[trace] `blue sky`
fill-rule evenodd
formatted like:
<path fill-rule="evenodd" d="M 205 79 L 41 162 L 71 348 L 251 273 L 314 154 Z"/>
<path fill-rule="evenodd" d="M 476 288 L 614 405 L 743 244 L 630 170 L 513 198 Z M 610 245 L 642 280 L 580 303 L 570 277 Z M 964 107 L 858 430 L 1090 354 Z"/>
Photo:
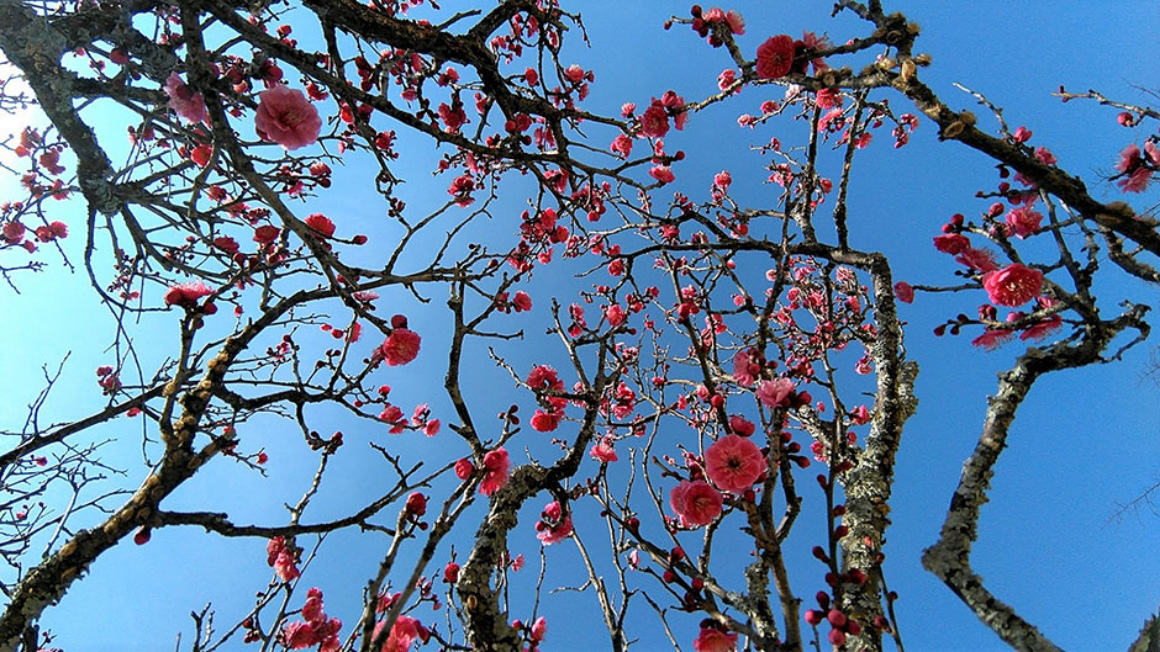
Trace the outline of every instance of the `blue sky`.
<path fill-rule="evenodd" d="M 1022 408 L 996 475 L 972 560 L 991 588 L 1066 650 L 1123 649 L 1160 601 L 1160 573 L 1152 563 L 1160 521 L 1147 509 L 1109 525 L 1117 504 L 1129 501 L 1159 479 L 1156 384 L 1145 376 L 1151 346 L 1142 346 L 1115 364 L 1059 374 L 1042 380 Z M 1117 198 L 1118 190 L 1099 179 L 1110 172 L 1119 149 L 1146 133 L 1116 126 L 1115 111 L 1080 102 L 1065 104 L 1050 96 L 1061 84 L 1077 92 L 1091 87 L 1128 102 L 1149 102 L 1141 88 L 1160 88 L 1160 66 L 1153 57 L 1160 7 L 1150 2 L 1117 2 L 1095 11 L 1091 3 L 922 2 L 885 2 L 924 27 L 918 48 L 934 58 L 921 77 L 947 102 L 976 111 L 984 128 L 994 126 L 988 114 L 951 84 L 959 81 L 1002 106 L 1011 126 L 1025 125 L 1100 197 Z M 970 336 L 934 338 L 934 326 L 983 302 L 981 294 L 921 296 L 901 313 L 908 322 L 907 353 L 921 364 L 919 413 L 909 422 L 898 460 L 886 578 L 897 593 L 903 637 L 909 651 L 1003 649 L 998 640 L 918 562 L 922 549 L 934 542 L 962 464 L 975 443 L 995 374 L 1013 361 L 1016 344 L 989 354 L 969 346 Z M 212 600 L 224 625 L 269 578 L 261 541 L 223 541 L 192 530 L 158 530 L 148 546 L 121 545 L 103 556 L 42 623 L 59 634 L 57 644 L 68 650 L 149 650 L 170 647 L 177 630 L 190 635 L 188 612 Z M 978 214 L 987 204 L 972 195 L 995 184 L 994 164 L 956 144 L 936 143 L 933 125 L 923 121 L 909 146 L 898 151 L 879 141 L 862 156 L 851 190 L 851 242 L 892 256 L 896 276 L 916 284 L 954 283 L 953 264 L 929 244 L 951 213 Z M 100 403 L 90 371 L 112 356 L 104 349 L 113 320 L 93 302 L 84 275 L 66 275 L 58 266 L 46 274 L 20 279 L 21 295 L 4 290 L 0 337 L 10 353 L 0 367 L 0 413 L 13 428 L 36 390 L 41 364 L 54 365 L 69 351 L 68 379 L 50 405 L 61 418 L 80 416 Z M 585 51 L 574 38 L 568 51 L 577 63 L 597 73 L 587 108 L 612 112 L 626 100 L 642 105 L 671 88 L 690 100 L 715 90 L 717 74 L 730 63 L 685 27 L 660 28 L 667 15 L 688 11 L 683 3 L 566 4 L 583 12 L 593 48 Z M 804 125 L 776 120 L 753 133 L 735 126 L 736 115 L 755 112 L 763 99 L 779 99 L 780 88 L 764 86 L 691 118 L 688 129 L 665 140 L 691 155 L 674 170 L 691 191 L 705 192 L 713 173 L 727 166 L 734 175 L 736 194 L 755 205 L 775 200 L 779 189 L 764 185 L 760 159 L 745 148 L 773 136 L 800 143 Z M 206 509 L 226 499 L 239 520 L 277 521 L 281 503 L 295 500 L 314 462 L 288 455 L 272 459 L 268 480 L 232 468 L 202 475 L 173 497 L 167 508 Z M 425 310 L 401 293 L 383 299 L 408 313 L 414 329 L 424 334 L 424 353 L 412 368 L 384 373 L 403 407 L 430 400 L 438 416 L 442 367 L 438 344 L 446 338 L 440 295 Z M 324 588 L 328 612 L 354 622 L 362 581 L 372 572 L 380 550 L 342 532 L 329 539 L 308 583 Z M 853 17 L 829 20 L 830 2 L 735 4 L 748 21 L 741 49 L 750 54 L 767 35 L 815 30 L 838 42 L 865 32 Z M 550 627 L 545 649 L 571 650 L 598 622 L 591 595 L 563 594 L 544 606 Z M 380 489 L 356 455 L 338 456 L 313 520 L 326 518 L 355 496 L 370 496 Z M 390 241 L 352 180 L 325 199 L 340 228 L 369 234 L 373 243 Z M 447 177 L 429 178 L 436 152 L 409 159 L 406 199 L 418 207 L 444 199 Z M 517 396 L 477 345 L 472 372 L 482 404 L 491 396 L 502 409 Z M 147 358 L 158 359 L 173 344 L 172 313 L 148 317 L 137 341 Z M 819 572 L 802 542 L 795 581 L 802 596 L 820 588 Z M 270 421 L 250 426 L 246 440 L 275 448 L 289 426 Z M 141 473 L 137 444 L 110 449 L 110 461 L 134 470 L 126 484 L 135 487 Z M 1107 295 L 1154 301 L 1155 289 L 1113 280 L 1104 286 Z M 544 341 L 529 337 L 527 349 L 511 353 L 516 369 L 559 352 L 535 348 Z M 542 274 L 528 284 L 539 308 L 545 307 L 560 279 Z M 512 544 L 535 574 L 540 548 L 530 535 Z M 552 572 L 578 560 L 567 545 L 546 550 Z M 397 444 L 417 455 L 438 454 L 440 440 L 409 439 Z M 119 420 L 101 432 L 135 441 L 141 424 Z M 376 435 L 355 429 L 347 437 L 351 453 Z M 502 202 L 506 214 L 517 215 L 522 195 Z M 1133 199 L 1139 210 L 1158 201 L 1152 193 Z M 514 228 L 515 221 L 495 222 L 480 231 Z M 902 97 L 891 95 L 895 111 L 912 110 Z M 650 632 L 648 616 L 642 612 L 637 635 Z M 66 241 L 75 262 L 81 238 Z M 526 417 L 533 405 L 520 396 Z M 336 181 L 352 170 L 335 169 Z"/>

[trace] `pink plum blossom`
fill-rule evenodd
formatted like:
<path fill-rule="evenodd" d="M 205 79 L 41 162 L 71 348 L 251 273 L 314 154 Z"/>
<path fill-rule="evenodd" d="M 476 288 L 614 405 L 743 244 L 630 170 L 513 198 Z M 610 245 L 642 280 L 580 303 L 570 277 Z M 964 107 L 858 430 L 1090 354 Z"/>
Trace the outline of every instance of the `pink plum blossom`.
<path fill-rule="evenodd" d="M 664 106 L 655 100 L 644 113 L 641 118 L 641 131 L 644 136 L 655 138 L 661 138 L 668 132 L 669 128 L 667 113 Z"/>
<path fill-rule="evenodd" d="M 618 154 L 621 157 L 627 159 L 633 147 L 633 141 L 626 135 L 622 133 L 615 138 L 610 147 L 611 152 Z"/>
<path fill-rule="evenodd" d="M 10 244 L 19 244 L 24 238 L 26 227 L 19 221 L 13 220 L 5 223 L 2 228 L 3 238 Z"/>
<path fill-rule="evenodd" d="M 379 652 L 405 652 L 410 649 L 413 643 L 421 634 L 419 621 L 406 615 L 399 615 L 391 629 L 387 638 Z M 372 637 L 377 638 L 386 622 L 379 622 L 375 627 Z"/>
<path fill-rule="evenodd" d="M 421 339 L 419 335 L 406 328 L 394 328 L 380 348 L 384 360 L 391 366 L 405 365 L 417 357 L 420 347 Z"/>
<path fill-rule="evenodd" d="M 1030 205 L 1024 205 L 1009 212 L 1006 217 L 1007 230 L 1008 234 L 1023 238 L 1038 232 L 1040 228 L 1040 224 L 1043 218 L 1042 214 L 1031 209 Z"/>
<path fill-rule="evenodd" d="M 649 171 L 649 175 L 662 184 L 674 182 L 675 176 L 670 167 L 666 165 L 654 165 Z"/>
<path fill-rule="evenodd" d="M 1126 192 L 1143 192 L 1151 180 L 1152 170 L 1147 166 L 1139 148 L 1134 144 L 1129 144 L 1120 154 L 1120 159 L 1115 166 L 1117 170 L 1125 176 L 1116 185 Z M 1147 156 L 1155 163 L 1159 155 L 1155 145 L 1150 142 L 1145 147 L 1151 146 Z"/>
<path fill-rule="evenodd" d="M 475 468 L 473 462 L 468 458 L 463 458 L 458 460 L 455 466 L 455 472 L 457 477 L 462 480 L 466 480 L 474 472 Z"/>
<path fill-rule="evenodd" d="M 774 380 L 765 380 L 758 384 L 756 391 L 757 398 L 765 405 L 772 408 L 787 405 L 790 397 L 794 390 L 794 382 L 786 378 L 779 378 Z"/>
<path fill-rule="evenodd" d="M 613 441 L 611 437 L 605 436 L 599 439 L 593 446 L 590 452 L 591 457 L 602 462 L 614 462 L 619 459 L 613 445 Z"/>
<path fill-rule="evenodd" d="M 279 228 L 272 225 L 263 225 L 256 228 L 252 239 L 255 242 L 266 245 L 271 244 L 277 239 L 281 232 Z"/>
<path fill-rule="evenodd" d="M 49 225 L 37 227 L 35 231 L 37 238 L 40 242 L 50 242 L 58 238 L 63 238 L 67 237 L 68 233 L 67 225 L 59 221 L 52 221 Z"/>
<path fill-rule="evenodd" d="M 480 484 L 479 490 L 482 495 L 489 496 L 506 485 L 509 479 L 509 473 L 510 461 L 508 452 L 502 447 L 488 452 L 484 457 L 482 464 L 485 474 Z"/>
<path fill-rule="evenodd" d="M 188 86 L 184 82 L 176 72 L 171 72 L 164 87 L 165 92 L 169 98 L 169 106 L 181 117 L 191 122 L 198 123 L 204 123 L 209 121 L 208 111 L 202 94 L 194 91 Z"/>
<path fill-rule="evenodd" d="M 761 369 L 760 363 L 755 360 L 751 349 L 744 349 L 734 354 L 733 363 L 734 368 L 733 373 L 734 380 L 739 384 L 746 387 L 751 386 L 759 373 Z"/>
<path fill-rule="evenodd" d="M 683 479 L 678 486 L 672 489 L 670 496 L 670 505 L 685 527 L 701 527 L 714 521 L 722 511 L 723 499 L 719 491 L 702 480 L 689 481 Z"/>
<path fill-rule="evenodd" d="M 744 35 L 745 31 L 745 23 L 743 17 L 736 11 L 731 9 L 726 12 L 725 19 L 726 23 L 729 27 L 731 32 L 735 35 Z"/>
<path fill-rule="evenodd" d="M 287 150 L 293 150 L 316 142 L 320 133 L 322 122 L 317 109 L 300 90 L 292 89 L 284 85 L 278 85 L 260 93 L 260 102 L 255 119 L 255 125 L 259 136 L 265 140 L 281 145 Z"/>
<path fill-rule="evenodd" d="M 175 285 L 169 288 L 164 297 L 165 306 L 171 306 L 176 305 L 184 307 L 194 307 L 199 299 L 205 296 L 212 294 L 213 290 L 203 282 L 199 281 Z"/>
<path fill-rule="evenodd" d="M 1041 292 L 1043 281 L 1043 273 L 1018 263 L 1014 263 L 1000 270 L 990 271 L 983 276 L 983 285 L 993 303 L 1004 306 L 1019 306 L 1036 297 Z"/>
<path fill-rule="evenodd" d="M 563 509 L 557 501 L 552 501 L 545 507 L 540 520 L 536 525 L 538 539 L 545 545 L 552 545 L 568 537 L 573 530 L 571 514 L 564 515 Z"/>
<path fill-rule="evenodd" d="M 714 485 L 723 490 L 735 493 L 741 493 L 751 488 L 752 484 L 767 470 L 767 463 L 759 448 L 751 439 L 735 435 L 728 435 L 719 439 L 705 451 L 705 472 Z"/>
<path fill-rule="evenodd" d="M 714 627 L 703 627 L 695 640 L 693 645 L 696 652 L 731 652 L 736 649 L 738 634 L 734 633 L 726 633 Z"/>
<path fill-rule="evenodd" d="M 994 255 L 991 251 L 984 249 L 979 249 L 968 247 L 955 257 L 956 261 L 970 268 L 978 270 L 982 272 L 989 272 L 998 270 Z"/>
<path fill-rule="evenodd" d="M 1015 332 L 1009 330 L 1001 330 L 988 328 L 980 335 L 972 340 L 971 344 L 989 351 L 993 351 L 1012 338 Z"/>

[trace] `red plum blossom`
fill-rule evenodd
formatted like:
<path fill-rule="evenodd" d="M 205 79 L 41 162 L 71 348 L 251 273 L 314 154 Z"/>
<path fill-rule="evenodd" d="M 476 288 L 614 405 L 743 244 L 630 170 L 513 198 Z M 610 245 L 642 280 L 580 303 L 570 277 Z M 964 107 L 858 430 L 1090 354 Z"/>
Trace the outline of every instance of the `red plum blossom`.
<path fill-rule="evenodd" d="M 336 227 L 332 220 L 320 213 L 314 213 L 306 218 L 305 223 L 314 231 L 320 235 L 327 238 L 333 236 Z"/>
<path fill-rule="evenodd" d="M 778 35 L 766 40 L 757 50 L 756 72 L 759 78 L 766 79 L 774 79 L 783 77 L 791 71 L 793 63 L 795 49 L 794 40 L 789 35 Z"/>

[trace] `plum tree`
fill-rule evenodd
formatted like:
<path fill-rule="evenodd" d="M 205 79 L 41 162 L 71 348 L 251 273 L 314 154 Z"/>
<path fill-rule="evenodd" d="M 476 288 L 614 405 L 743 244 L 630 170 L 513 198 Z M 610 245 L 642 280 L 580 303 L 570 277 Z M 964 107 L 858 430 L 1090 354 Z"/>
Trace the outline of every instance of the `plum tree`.
<path fill-rule="evenodd" d="M 8 62 L 0 105 L 18 123 L 4 144 L 13 183 L 1 208 L 0 270 L 12 291 L 65 283 L 87 297 L 61 313 L 89 329 L 108 314 L 95 386 L 68 380 L 65 363 L 46 377 L 23 422 L 4 430 L 0 650 L 50 648 L 54 613 L 71 613 L 66 591 L 126 540 L 146 547 L 157 533 L 198 530 L 265 549 L 228 565 L 272 570 L 244 611 L 195 610 L 191 649 L 405 650 L 416 644 L 446 649 L 538 650 L 560 608 L 553 583 L 587 594 L 604 627 L 582 645 L 620 650 L 692 644 L 697 651 L 903 648 L 903 636 L 885 563 L 897 458 L 915 410 L 919 362 L 908 356 L 900 305 L 941 294 L 982 304 L 943 321 L 936 335 L 967 333 L 985 350 L 1018 340 L 1025 348 L 999 379 L 937 539 L 921 563 L 1008 645 L 1029 651 L 1058 649 L 1044 633 L 994 594 L 970 561 L 981 509 L 1020 404 L 1043 376 L 1115 360 L 1148 336 L 1147 303 L 1133 299 L 1122 278 L 1155 285 L 1160 239 L 1152 213 L 1125 200 L 1145 191 L 1160 166 L 1155 110 L 1089 93 L 1058 95 L 1116 106 L 1122 126 L 1151 128 L 1142 141 L 1116 144 L 1115 192 L 1101 197 L 979 92 L 980 115 L 952 104 L 923 79 L 929 65 L 916 23 L 876 1 L 838 0 L 833 13 L 851 20 L 848 39 L 754 32 L 737 10 L 694 7 L 664 25 L 689 39 L 688 56 L 726 66 L 708 92 L 646 87 L 638 96 L 596 99 L 599 72 L 577 63 L 582 18 L 554 1 L 507 0 L 487 9 L 443 9 L 430 0 L 314 0 L 250 4 L 219 1 L 0 2 L 0 48 Z M 921 284 L 896 277 L 897 261 L 858 241 L 874 218 L 853 177 L 873 152 L 902 158 L 917 130 L 931 131 L 949 153 L 975 152 L 999 172 L 976 216 L 952 215 L 932 244 L 948 256 L 945 277 Z M 672 146 L 698 124 L 745 134 L 755 163 L 718 171 L 714 154 Z M 364 574 L 325 591 L 332 608 L 346 594 L 342 619 L 322 610 L 330 553 Z M 540 575 L 528 578 L 516 540 L 542 544 Z M 574 546 L 576 563 L 548 562 L 551 545 Z M 727 124 L 720 117 L 744 102 L 761 108 Z M 1160 635 L 1153 620 L 1134 644 L 1149 650 Z"/>

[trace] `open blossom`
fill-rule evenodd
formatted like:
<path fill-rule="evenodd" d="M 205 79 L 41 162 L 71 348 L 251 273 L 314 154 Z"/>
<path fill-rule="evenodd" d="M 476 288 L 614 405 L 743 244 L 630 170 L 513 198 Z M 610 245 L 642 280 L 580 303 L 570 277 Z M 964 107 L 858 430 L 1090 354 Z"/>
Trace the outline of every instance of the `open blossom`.
<path fill-rule="evenodd" d="M 420 347 L 421 339 L 418 334 L 406 328 L 394 328 L 380 348 L 383 359 L 391 366 L 405 365 L 417 357 Z"/>
<path fill-rule="evenodd" d="M 649 175 L 662 184 L 674 182 L 675 176 L 670 167 L 666 165 L 654 165 L 649 171 Z"/>
<path fill-rule="evenodd" d="M 35 231 L 38 240 L 42 242 L 50 242 L 58 238 L 62 238 L 67 237 L 68 233 L 67 225 L 62 222 L 54 221 L 49 224 L 50 225 L 37 227 Z"/>
<path fill-rule="evenodd" d="M 212 294 L 213 290 L 203 282 L 199 281 L 175 285 L 169 288 L 164 297 L 164 301 L 167 306 L 179 305 L 185 307 L 191 307 L 195 306 L 198 300 L 203 297 Z"/>
<path fill-rule="evenodd" d="M 951 233 L 938 236 L 934 238 L 934 244 L 937 250 L 941 252 L 956 255 L 971 247 L 967 237 L 960 234 Z"/>
<path fill-rule="evenodd" d="M 194 91 L 187 85 L 176 72 L 171 72 L 164 87 L 165 92 L 169 98 L 169 106 L 181 117 L 191 122 L 208 122 L 209 118 L 203 95 Z"/>
<path fill-rule="evenodd" d="M 991 301 L 997 305 L 1010 306 L 1019 306 L 1036 297 L 1041 292 L 1043 281 L 1043 275 L 1040 271 L 1030 268 L 1018 263 L 1014 263 L 1000 270 L 990 271 L 983 276 L 983 285 Z"/>
<path fill-rule="evenodd" d="M 1059 314 L 1053 314 L 1027 328 L 1020 336 L 1020 340 L 1037 339 L 1042 338 L 1059 328 L 1062 324 L 1062 319 Z M 1054 299 L 1044 296 L 1039 296 L 1037 299 L 1037 309 L 1042 310 L 1052 309 L 1058 302 Z"/>
<path fill-rule="evenodd" d="M 420 637 L 422 633 L 419 621 L 406 615 L 399 615 L 391 629 L 386 641 L 385 641 L 379 652 L 405 652 L 410 649 L 415 639 Z M 377 638 L 385 623 L 380 621 L 375 627 L 372 637 Z"/>
<path fill-rule="evenodd" d="M 735 633 L 727 633 L 713 627 L 703 627 L 695 640 L 693 645 L 696 652 L 731 652 L 736 649 L 736 643 L 739 636 Z"/>
<path fill-rule="evenodd" d="M 733 69 L 728 69 L 719 74 L 718 79 L 718 88 L 724 91 L 735 83 L 736 79 L 736 71 Z"/>
<path fill-rule="evenodd" d="M 322 122 L 316 107 L 309 101 L 301 91 L 284 85 L 278 85 L 261 93 L 259 106 L 255 119 L 255 125 L 259 136 L 265 140 L 281 145 L 287 150 L 297 149 L 317 141 L 321 128 Z"/>
<path fill-rule="evenodd" d="M 633 141 L 626 135 L 622 133 L 615 138 L 610 147 L 611 152 L 618 154 L 621 157 L 627 159 L 633 147 Z"/>
<path fill-rule="evenodd" d="M 1026 205 L 1015 209 L 1008 213 L 1006 217 L 1006 221 L 1008 234 L 1014 235 L 1020 238 L 1025 238 L 1039 231 L 1043 215 L 1036 211 L 1032 210 L 1030 206 Z"/>
<path fill-rule="evenodd" d="M 774 380 L 765 380 L 758 384 L 756 391 L 756 395 L 762 404 L 772 408 L 787 405 L 789 398 L 793 392 L 794 388 L 794 382 L 786 378 L 779 378 Z"/>
<path fill-rule="evenodd" d="M 536 523 L 537 537 L 544 545 L 550 545 L 559 542 L 571 534 L 573 528 L 571 514 L 564 515 L 562 507 L 557 501 L 552 501 L 545 508 L 541 516 L 541 520 Z"/>
<path fill-rule="evenodd" d="M 735 414 L 730 416 L 728 421 L 730 430 L 735 434 L 746 437 L 753 435 L 756 429 L 755 424 L 741 415 Z"/>
<path fill-rule="evenodd" d="M 980 335 L 972 340 L 971 345 L 982 348 L 988 351 L 993 351 L 1012 338 L 1015 332 L 1011 330 L 1001 330 L 988 328 Z"/>
<path fill-rule="evenodd" d="M 752 484 L 766 471 L 767 463 L 758 446 L 750 439 L 736 435 L 728 435 L 721 438 L 709 447 L 705 452 L 706 474 L 717 488 L 735 493 L 741 493 L 751 488 Z"/>
<path fill-rule="evenodd" d="M 316 643 L 314 631 L 310 624 L 305 622 L 290 622 L 282 629 L 282 639 L 285 643 L 286 647 L 292 650 L 304 649 L 312 646 Z"/>
<path fill-rule="evenodd" d="M 273 243 L 279 236 L 281 232 L 279 228 L 272 225 L 263 225 L 256 228 L 252 240 L 260 244 L 268 245 Z"/>
<path fill-rule="evenodd" d="M 644 136 L 656 138 L 661 138 L 668 132 L 669 128 L 667 113 L 664 106 L 655 100 L 644 113 L 641 118 L 641 131 Z"/>
<path fill-rule="evenodd" d="M 450 106 L 442 102 L 438 108 L 438 114 L 448 133 L 458 133 L 462 125 L 468 122 L 468 119 L 462 105 L 454 102 L 454 106 Z"/>
<path fill-rule="evenodd" d="M 306 218 L 305 223 L 314 231 L 324 237 L 328 238 L 333 236 L 336 227 L 332 220 L 320 213 L 314 213 Z"/>
<path fill-rule="evenodd" d="M 283 536 L 276 536 L 267 543 L 268 565 L 274 567 L 276 573 L 283 582 L 289 582 L 299 577 L 300 573 L 296 566 L 296 557 L 294 552 L 286 545 Z"/>
<path fill-rule="evenodd" d="M 618 460 L 617 454 L 614 448 L 612 438 L 608 436 L 603 436 L 595 443 L 590 451 L 590 455 L 595 459 L 602 462 L 614 462 Z"/>
<path fill-rule="evenodd" d="M 563 416 L 563 412 L 555 409 L 547 411 L 537 408 L 531 419 L 531 424 L 533 428 L 539 432 L 550 432 L 555 430 Z"/>
<path fill-rule="evenodd" d="M 807 31 L 803 31 L 801 42 L 805 49 L 815 51 L 827 50 L 831 45 L 825 36 L 818 37 L 814 32 Z M 831 68 L 822 58 L 814 58 L 809 61 L 813 68 L 815 75 Z"/>
<path fill-rule="evenodd" d="M 681 520 L 682 525 L 686 527 L 698 527 L 706 525 L 714 521 L 722 511 L 723 499 L 719 491 L 702 480 L 690 481 L 682 480 L 680 484 L 670 492 L 670 505 Z"/>
<path fill-rule="evenodd" d="M 10 244 L 19 244 L 24 238 L 26 228 L 21 222 L 14 220 L 5 223 L 2 228 L 2 234 L 4 239 Z"/>
<path fill-rule="evenodd" d="M 485 473 L 478 490 L 485 496 L 489 496 L 507 484 L 509 477 L 510 458 L 508 452 L 502 447 L 488 452 L 484 457 L 482 463 Z"/>
<path fill-rule="evenodd" d="M 1139 148 L 1134 144 L 1130 144 L 1120 152 L 1120 159 L 1115 166 L 1118 171 L 1126 176 L 1116 184 L 1125 192 L 1141 192 L 1145 190 L 1151 178 L 1152 172 L 1145 164 Z M 1155 162 L 1157 158 L 1155 145 L 1149 142 L 1148 145 L 1152 146 L 1148 156 Z"/>
<path fill-rule="evenodd" d="M 1039 339 L 1045 337 L 1059 328 L 1062 324 L 1062 319 L 1060 315 L 1055 314 L 1029 327 L 1020 334 L 1020 340 Z"/>
<path fill-rule="evenodd" d="M 678 130 L 682 130 L 687 122 L 689 114 L 685 109 L 685 102 L 683 97 L 679 96 L 672 90 L 668 90 L 663 95 L 660 102 L 673 116 L 674 125 Z"/>
<path fill-rule="evenodd" d="M 734 367 L 733 374 L 734 380 L 739 384 L 747 387 L 752 385 L 757 375 L 761 370 L 761 364 L 755 359 L 751 349 L 744 349 L 739 351 L 734 355 L 733 362 Z"/>
<path fill-rule="evenodd" d="M 528 375 L 526 381 L 530 388 L 534 389 L 543 389 L 562 390 L 564 386 L 562 381 L 558 377 L 557 371 L 552 367 L 548 365 L 536 365 Z"/>
<path fill-rule="evenodd" d="M 791 71 L 795 52 L 794 40 L 789 35 L 778 35 L 766 40 L 757 50 L 756 72 L 759 78 L 766 79 L 774 79 L 783 77 Z"/>
<path fill-rule="evenodd" d="M 290 649 L 303 649 L 319 645 L 319 652 L 337 652 L 342 645 L 338 635 L 342 625 L 340 619 L 328 618 L 323 611 L 322 591 L 317 588 L 311 588 L 308 592 L 308 597 L 301 611 L 302 616 L 306 622 L 296 622 L 288 623 L 281 632 L 282 641 Z"/>
<path fill-rule="evenodd" d="M 970 268 L 985 272 L 989 272 L 998 270 L 998 266 L 995 261 L 994 255 L 990 250 L 968 247 L 955 257 L 956 261 Z"/>
<path fill-rule="evenodd" d="M 1045 147 L 1040 146 L 1040 147 L 1035 148 L 1034 153 L 1035 157 L 1041 162 L 1047 165 L 1053 165 L 1057 163 L 1057 159 L 1051 151 Z"/>
<path fill-rule="evenodd" d="M 745 23 L 743 17 L 736 11 L 730 8 L 725 15 L 725 22 L 729 27 L 731 32 L 736 35 L 744 35 L 745 31 Z"/>

